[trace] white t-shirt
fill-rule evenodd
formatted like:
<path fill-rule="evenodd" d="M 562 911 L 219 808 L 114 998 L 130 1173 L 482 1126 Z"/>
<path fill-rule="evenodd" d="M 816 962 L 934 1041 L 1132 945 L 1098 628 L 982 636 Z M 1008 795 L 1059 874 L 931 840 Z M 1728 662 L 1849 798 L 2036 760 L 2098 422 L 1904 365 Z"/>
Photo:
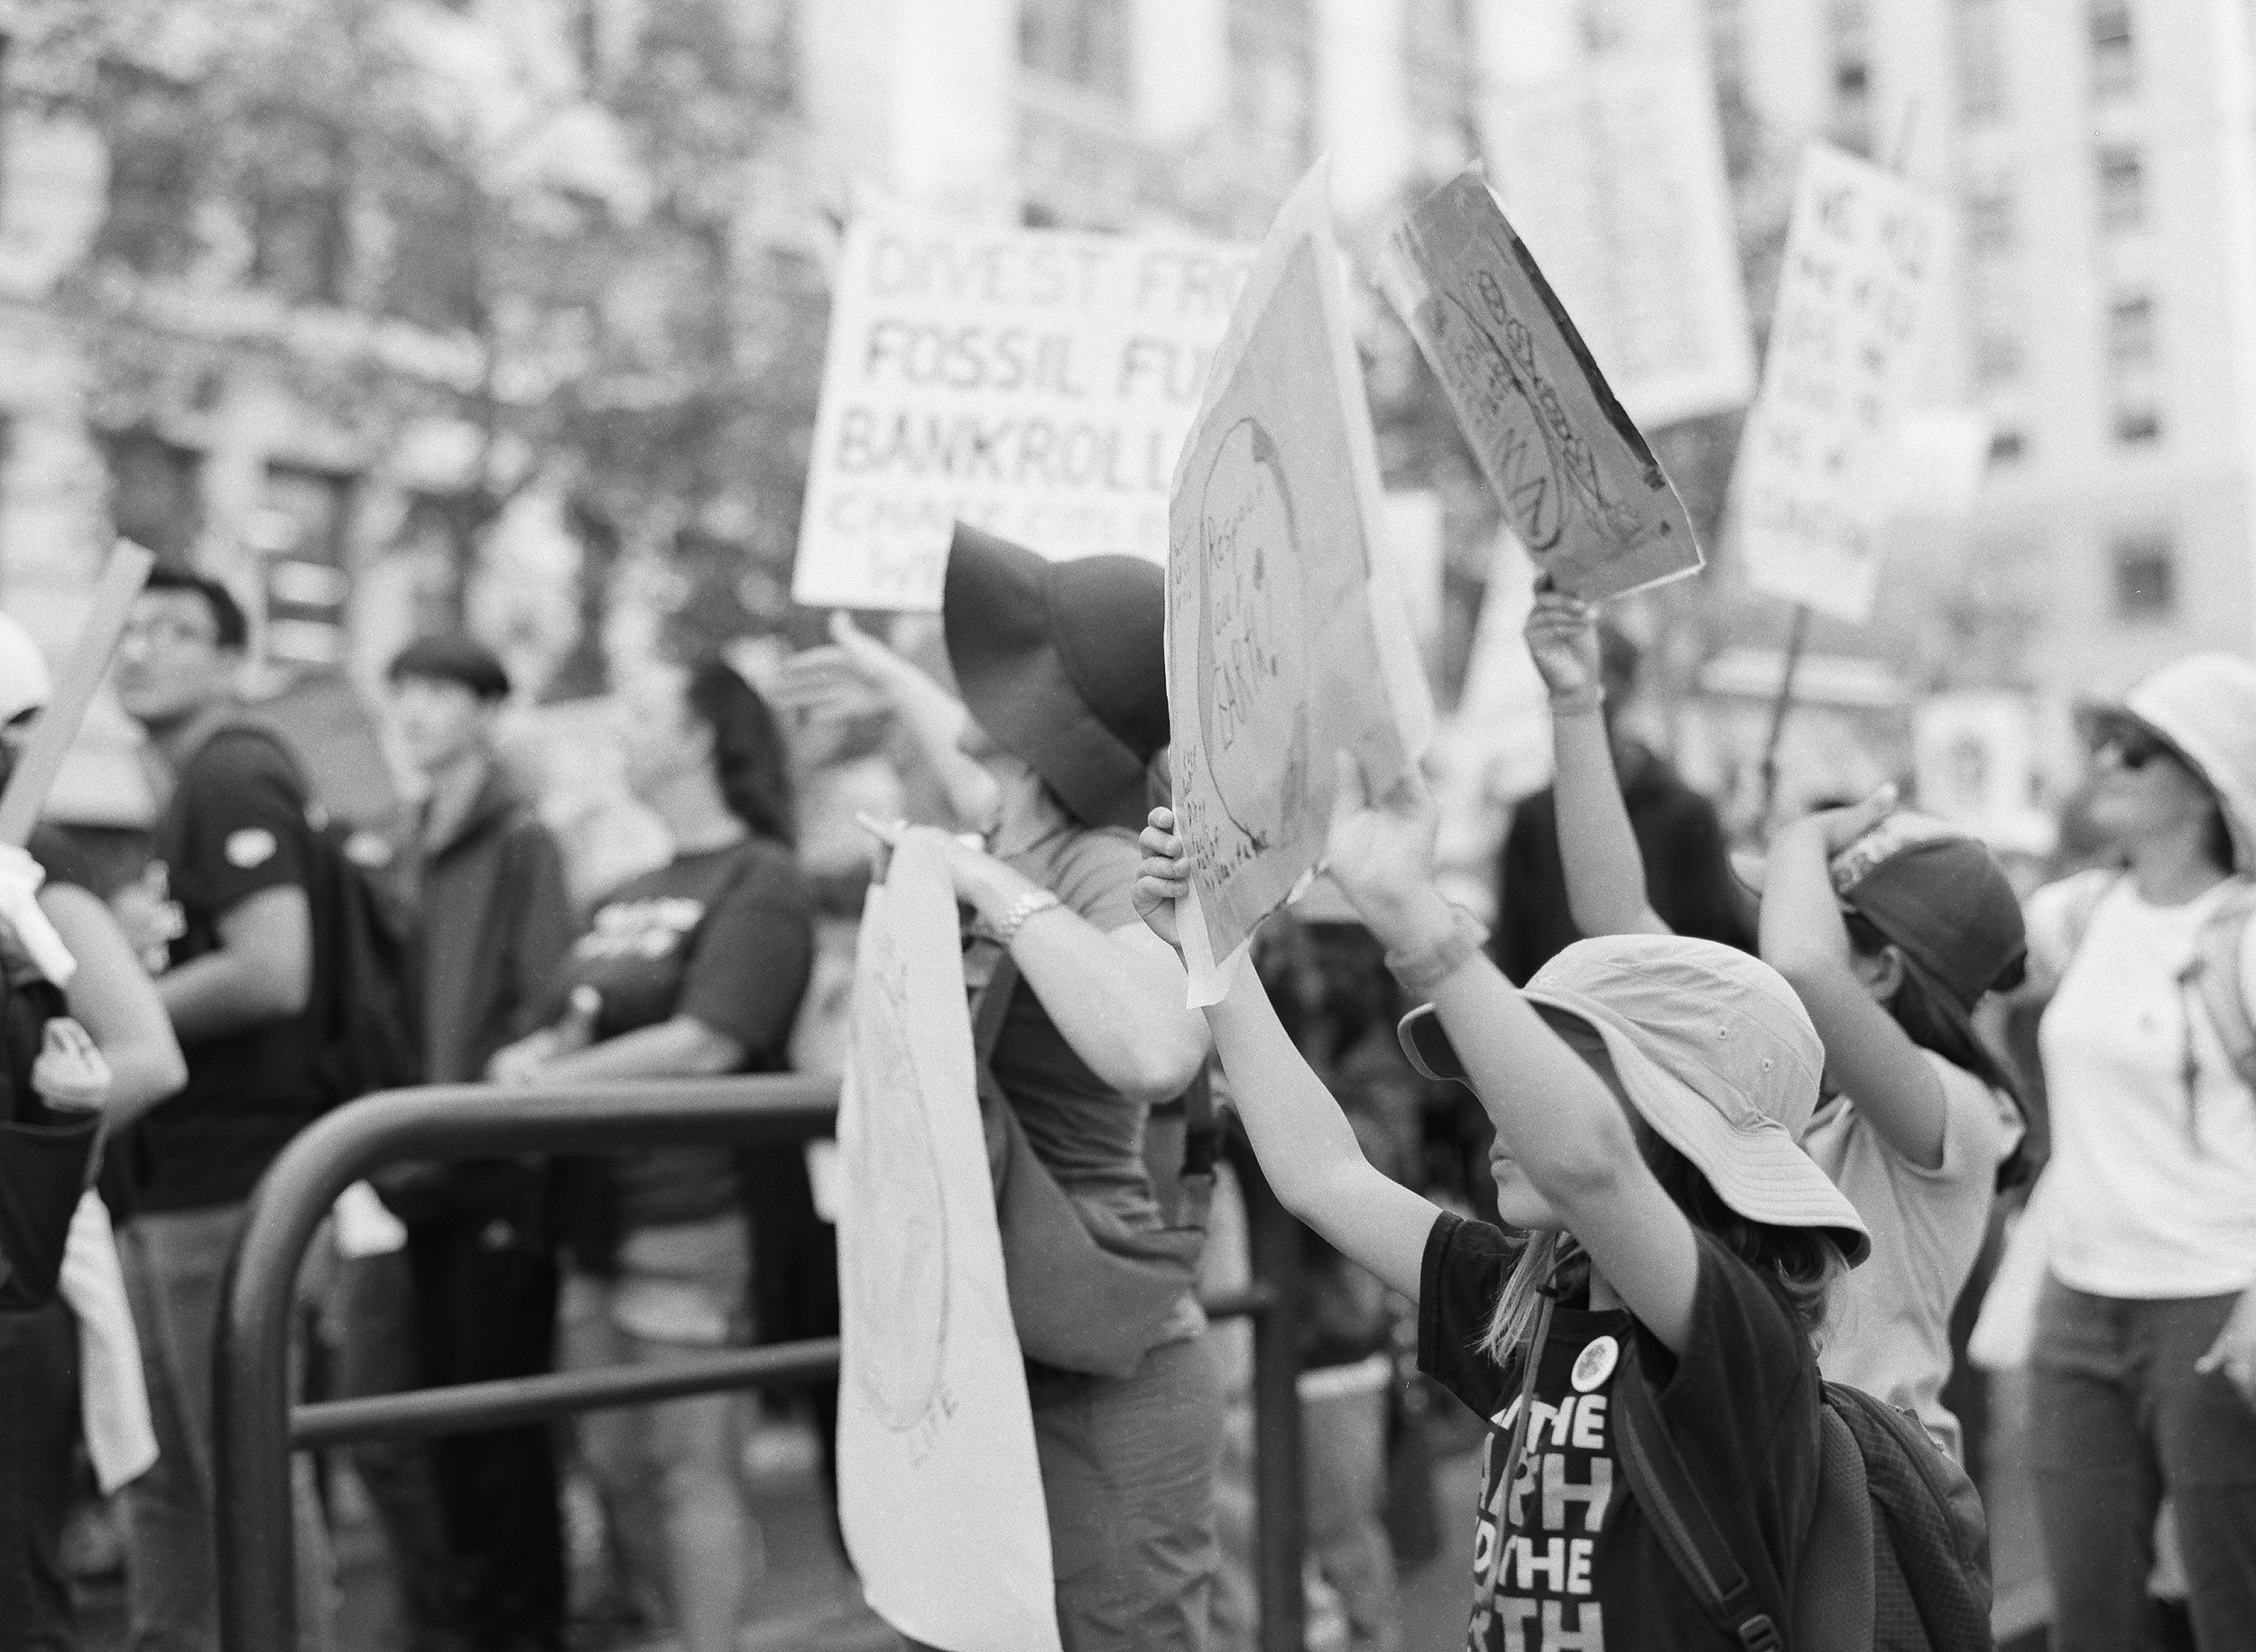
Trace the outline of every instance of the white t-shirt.
<path fill-rule="evenodd" d="M 1822 1372 L 1912 1413 L 1956 1456 L 1960 1448 L 1960 1426 L 1939 1398 L 1951 1370 L 1950 1318 L 1985 1241 L 1998 1167 L 2019 1142 L 2023 1125 L 2011 1100 L 1932 1051 L 1922 1051 L 1941 1084 L 1946 1108 L 1943 1160 L 1933 1169 L 1921 1168 L 1897 1153 L 1852 1103 L 1838 1095 L 1822 1105 L 1801 1138 L 1805 1149 L 1851 1201 L 1871 1232 L 1872 1252 L 1864 1263 L 1848 1274 L 1819 1355 Z"/>
<path fill-rule="evenodd" d="M 2097 872 L 2048 886 L 2032 896 L 2027 915 L 2031 953 L 2042 969 L 2066 972 L 2041 1022 L 2039 1035 L 2052 1124 L 2051 1208 L 2061 1214 L 2048 1239 L 2051 1272 L 2072 1289 L 2122 1299 L 2177 1298 L 2236 1293 L 2256 1283 L 2256 1096 L 2237 1080 L 2195 989 L 2177 979 L 2192 959 L 2201 926 L 2231 889 L 2225 882 L 2191 902 L 2159 908 L 2140 899 L 2131 879 Z M 2256 925 L 2243 935 L 2242 989 L 2256 983 Z M 2183 1070 L 2189 1030 L 2197 1070 L 2190 1098 Z M 2075 913 L 2090 909 L 2082 943 L 2070 952 Z"/>

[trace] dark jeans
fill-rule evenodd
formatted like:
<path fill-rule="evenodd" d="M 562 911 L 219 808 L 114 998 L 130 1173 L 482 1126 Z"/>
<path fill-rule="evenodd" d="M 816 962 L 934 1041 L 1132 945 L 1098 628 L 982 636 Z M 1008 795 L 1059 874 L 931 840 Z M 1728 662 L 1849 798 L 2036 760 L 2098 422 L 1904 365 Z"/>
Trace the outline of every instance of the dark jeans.
<path fill-rule="evenodd" d="M 2137 1652 L 2143 1639 L 2155 1518 L 2164 1495 L 2175 1504 L 2196 1636 L 2203 1652 L 2256 1652 L 2256 1413 L 2221 1374 L 2198 1375 L 2194 1365 L 2209 1350 L 2236 1301 L 2233 1296 L 2128 1301 L 2089 1296 L 2049 1280 L 2040 1302 L 2032 1395 L 2033 1456 L 2043 1537 L 2056 1597 L 2050 1643 L 2057 1652 Z"/>
<path fill-rule="evenodd" d="M 68 1583 L 60 1562 L 59 1541 L 70 1504 L 74 1445 L 79 1438 L 77 1324 L 61 1302 L 30 1314 L 0 1313 L 0 1652 L 76 1652 L 79 1646 Z"/>
<path fill-rule="evenodd" d="M 355 1447 L 354 1462 L 384 1523 L 395 1562 L 411 1652 L 468 1647 L 481 1652 L 532 1652 L 561 1646 L 566 1571 L 553 1435 L 542 1424 L 416 1442 L 381 1442 Z M 348 1262 L 339 1302 L 344 1352 L 340 1387 L 360 1396 L 538 1374 L 552 1369 L 557 1278 L 551 1261 L 523 1248 L 507 1224 L 473 1219 L 416 1223 L 404 1251 Z"/>

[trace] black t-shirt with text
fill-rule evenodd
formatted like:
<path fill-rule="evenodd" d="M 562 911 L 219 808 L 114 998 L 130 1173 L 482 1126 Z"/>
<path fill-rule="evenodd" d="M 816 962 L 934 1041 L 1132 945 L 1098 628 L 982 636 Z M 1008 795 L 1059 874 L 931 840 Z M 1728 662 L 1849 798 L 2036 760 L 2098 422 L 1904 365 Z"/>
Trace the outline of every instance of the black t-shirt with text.
<path fill-rule="evenodd" d="M 1518 1379 L 1477 1347 L 1513 1261 L 1512 1243 L 1499 1228 L 1443 1214 L 1430 1233 L 1422 1266 L 1419 1366 L 1489 1422 L 1474 1546 L 1474 1603 L 1466 1646 L 1474 1652 L 1739 1652 L 1736 1641 L 1704 1613 L 1637 1505 L 1617 1457 L 1614 1389 L 1631 1369 L 1631 1338 L 1649 1380 L 1660 1382 L 1660 1414 L 1736 1552 L 1771 1569 L 1753 1581 L 1765 1598 L 1780 1599 L 1814 1509 L 1819 1462 L 1818 1380 L 1807 1340 L 1776 1293 L 1713 1239 L 1701 1234 L 1698 1289 L 1687 1354 L 1678 1361 L 1627 1313 L 1558 1305 L 1538 1371 L 1527 1445 L 1512 1487 L 1502 1485 L 1520 1399 Z"/>
<path fill-rule="evenodd" d="M 306 793 L 285 753 L 272 736 L 222 729 L 189 761 L 154 834 L 153 858 L 143 878 L 171 921 L 164 967 L 177 967 L 220 948 L 219 920 L 252 897 L 274 888 L 307 888 L 312 844 Z M 289 1140 L 321 1110 L 322 1094 L 317 1075 L 321 1042 L 310 995 L 308 1011 L 183 1046 L 189 1078 L 181 1093 L 150 1113 L 143 1126 L 148 1177 L 136 1200 L 141 1210 L 192 1209 L 240 1202 Z"/>
<path fill-rule="evenodd" d="M 810 974 L 813 955 L 812 898 L 789 849 L 754 837 L 717 850 L 682 855 L 622 885 L 602 899 L 565 964 L 558 997 L 559 1010 L 573 986 L 593 985 L 603 1001 L 595 1037 L 606 1039 L 686 1015 L 738 1041 L 746 1052 L 741 1071 L 772 1071 L 785 1066 L 787 1041 Z M 726 1147 L 675 1146 L 622 1152 L 609 1160 L 619 1223 L 627 1229 L 693 1222 L 719 1215 L 737 1204 L 735 1155 Z"/>

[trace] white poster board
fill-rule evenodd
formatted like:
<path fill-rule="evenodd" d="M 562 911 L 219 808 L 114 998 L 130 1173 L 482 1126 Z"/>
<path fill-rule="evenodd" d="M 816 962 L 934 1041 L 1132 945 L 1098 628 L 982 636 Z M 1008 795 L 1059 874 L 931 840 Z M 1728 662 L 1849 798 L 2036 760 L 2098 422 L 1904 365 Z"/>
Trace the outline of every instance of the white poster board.
<path fill-rule="evenodd" d="M 962 521 L 1056 558 L 1120 552 L 1165 559 L 1169 483 L 1253 249 L 1200 240 L 935 225 L 900 213 L 858 217 L 845 236 L 835 282 L 823 383 L 809 459 L 792 596 L 803 605 L 936 611 L 953 526 Z"/>
<path fill-rule="evenodd" d="M 1379 256 L 1378 281 L 1431 365 L 1515 535 L 1561 589 L 1588 599 L 1604 599 L 1695 572 L 1703 562 L 1687 514 L 1646 442 L 1609 387 L 1565 309 L 1495 200 L 1476 164 L 1435 192 L 1389 235 Z"/>
<path fill-rule="evenodd" d="M 1805 156 L 1789 227 L 1761 389 L 1743 431 L 1734 484 L 1739 491 L 1741 542 L 1751 583 L 1758 589 L 1857 624 L 1870 617 L 1880 571 L 1879 526 L 1888 512 L 1882 475 L 1903 406 L 1945 251 L 1941 206 L 1882 168 L 1827 146 L 1813 144 Z"/>
<path fill-rule="evenodd" d="M 1937 694 L 1922 699 L 1913 711 L 1913 751 L 1918 807 L 2003 847 L 2047 846 L 2051 820 L 2037 808 L 2039 774 L 2037 711 L 2029 697 L 2011 691 L 1965 690 Z"/>
<path fill-rule="evenodd" d="M 1493 185 L 1623 405 L 1644 429 L 1744 406 L 1754 391 L 1755 369 L 1730 194 L 1710 73 L 1700 57 L 1684 52 L 1623 59 L 1597 56 L 1569 78 L 1493 97 L 1485 130 Z"/>
<path fill-rule="evenodd" d="M 1170 507 L 1167 634 L 1173 796 L 1192 871 L 1181 926 L 1193 1006 L 1216 1001 L 1253 930 L 1318 864 L 1335 795 L 1335 752 L 1353 751 L 1373 786 L 1392 789 L 1423 750 L 1432 723 L 1431 703 L 1386 544 L 1375 446 L 1347 314 L 1341 257 L 1331 230 L 1326 167 L 1320 162 L 1286 201 L 1260 251 L 1176 472 Z"/>
<path fill-rule="evenodd" d="M 841 1352 L 837 1447 L 839 1515 L 847 1546 L 872 1609 L 904 1636 L 963 1652 L 1059 1652 L 1048 1526 L 1023 1365 L 1012 1319 L 980 1117 L 955 900 L 939 854 L 912 836 L 893 854 L 886 881 L 869 890 L 859 937 L 850 1047 L 839 1112 Z"/>

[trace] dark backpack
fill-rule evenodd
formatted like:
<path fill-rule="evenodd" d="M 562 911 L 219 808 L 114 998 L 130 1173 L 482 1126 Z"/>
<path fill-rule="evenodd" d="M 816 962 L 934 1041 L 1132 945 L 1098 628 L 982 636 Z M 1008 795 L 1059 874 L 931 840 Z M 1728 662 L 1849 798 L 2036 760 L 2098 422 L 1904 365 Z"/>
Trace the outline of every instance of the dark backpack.
<path fill-rule="evenodd" d="M 0 1312 L 31 1311 L 43 1306 L 53 1299 L 69 1228 L 97 1139 L 98 1121 L 91 1118 L 67 1120 L 48 1113 L 32 1087 L 31 1075 L 49 1020 L 67 1013 L 61 992 L 42 977 L 0 970 Z"/>
<path fill-rule="evenodd" d="M 356 835 L 314 801 L 294 754 L 277 732 L 259 724 L 244 723 L 219 732 L 263 738 L 282 753 L 306 800 L 308 899 L 314 946 L 310 1010 L 318 1030 L 317 1084 L 324 1110 L 375 1092 L 421 1084 L 422 1066 L 414 964 L 413 925 L 405 903 L 390 893 L 356 849 Z"/>
<path fill-rule="evenodd" d="M 1851 1386 L 1824 1382 L 1817 1508 L 1791 1589 L 1790 1632 L 1783 1631 L 1717 1527 L 1706 1500 L 1668 1433 L 1651 1387 L 1633 1359 L 1617 1384 L 1620 1456 L 1631 1489 L 1679 1574 L 1714 1620 L 1750 1652 L 1992 1652 L 1987 1523 L 1978 1493 L 1965 1472 L 1938 1448 L 1915 1418 Z"/>

